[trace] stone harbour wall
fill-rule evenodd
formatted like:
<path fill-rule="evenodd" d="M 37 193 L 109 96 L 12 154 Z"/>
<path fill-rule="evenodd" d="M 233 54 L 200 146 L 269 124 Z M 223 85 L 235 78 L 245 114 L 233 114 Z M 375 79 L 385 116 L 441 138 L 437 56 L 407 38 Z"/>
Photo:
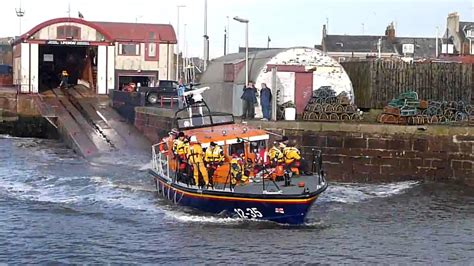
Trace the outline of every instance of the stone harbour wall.
<path fill-rule="evenodd" d="M 330 179 L 345 182 L 388 182 L 410 180 L 455 181 L 468 184 L 474 187 L 474 127 L 452 127 L 442 126 L 420 127 L 371 124 L 356 124 L 306 123 L 295 122 L 291 123 L 279 122 L 276 126 L 269 123 L 253 122 L 254 126 L 265 128 L 277 133 L 286 135 L 300 146 L 304 157 L 310 159 L 313 148 L 320 149 L 323 155 L 323 165 Z"/>
<path fill-rule="evenodd" d="M 166 137 L 173 127 L 173 121 L 174 113 L 172 110 L 155 108 L 145 107 L 135 107 L 135 117 L 134 124 L 137 129 L 148 139 L 154 144 L 160 142 L 163 137 Z"/>

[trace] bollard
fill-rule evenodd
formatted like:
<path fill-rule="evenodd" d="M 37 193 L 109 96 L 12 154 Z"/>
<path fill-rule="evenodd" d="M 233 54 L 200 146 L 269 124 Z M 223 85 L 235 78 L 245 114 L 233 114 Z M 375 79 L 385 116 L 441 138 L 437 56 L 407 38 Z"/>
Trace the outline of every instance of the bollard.
<path fill-rule="evenodd" d="M 163 107 L 163 96 L 160 96 L 160 106 Z"/>

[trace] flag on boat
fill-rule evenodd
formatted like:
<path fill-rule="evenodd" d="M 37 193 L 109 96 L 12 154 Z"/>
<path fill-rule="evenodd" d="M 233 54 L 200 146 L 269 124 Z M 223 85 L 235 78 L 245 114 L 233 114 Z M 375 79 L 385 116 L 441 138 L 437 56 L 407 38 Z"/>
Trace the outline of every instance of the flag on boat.
<path fill-rule="evenodd" d="M 282 208 L 275 208 L 275 213 L 279 213 L 284 214 L 284 209 Z"/>

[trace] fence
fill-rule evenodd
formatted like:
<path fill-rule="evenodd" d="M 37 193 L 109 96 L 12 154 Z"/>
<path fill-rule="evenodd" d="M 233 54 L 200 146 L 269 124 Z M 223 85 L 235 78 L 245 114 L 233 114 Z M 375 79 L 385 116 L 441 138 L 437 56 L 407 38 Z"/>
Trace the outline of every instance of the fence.
<path fill-rule="evenodd" d="M 397 97 L 401 93 L 410 90 L 416 91 L 421 99 L 435 100 L 440 101 L 463 101 L 467 103 L 472 103 L 474 99 L 474 69 L 472 64 L 448 63 L 407 63 L 399 61 L 364 61 L 362 62 L 344 62 L 342 64 L 350 78 L 354 89 L 355 101 L 356 105 L 361 108 L 372 108 L 381 109 L 392 99 Z"/>

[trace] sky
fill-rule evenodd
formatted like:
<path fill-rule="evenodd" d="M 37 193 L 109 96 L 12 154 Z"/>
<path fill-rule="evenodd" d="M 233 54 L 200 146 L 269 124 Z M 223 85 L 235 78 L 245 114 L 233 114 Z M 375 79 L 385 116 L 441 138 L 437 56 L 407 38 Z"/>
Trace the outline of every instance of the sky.
<path fill-rule="evenodd" d="M 393 22 L 396 27 L 396 35 L 407 37 L 435 37 L 437 26 L 441 37 L 446 25 L 447 13 L 459 12 L 461 21 L 474 21 L 474 0 L 337 0 L 208 0 L 208 33 L 210 40 L 210 58 L 222 56 L 224 52 L 224 29 L 229 26 L 229 53 L 237 52 L 239 46 L 245 46 L 245 25 L 233 20 L 232 17 L 238 16 L 249 20 L 249 47 L 267 47 L 267 37 L 271 38 L 270 47 L 314 46 L 321 43 L 323 24 L 328 24 L 328 34 L 367 35 L 383 35 L 387 25 Z M 204 16 L 204 0 L 135 0 L 131 1 L 117 0 L 10 0 L 2 2 L 0 13 L 0 37 L 15 36 L 20 32 L 20 24 L 14 9 L 21 6 L 25 13 L 21 23 L 21 32 L 25 32 L 42 22 L 50 19 L 70 16 L 77 17 L 79 10 L 87 21 L 104 21 L 152 23 L 171 23 L 177 31 L 177 5 L 186 5 L 180 9 L 180 49 L 189 56 L 203 56 Z"/>

